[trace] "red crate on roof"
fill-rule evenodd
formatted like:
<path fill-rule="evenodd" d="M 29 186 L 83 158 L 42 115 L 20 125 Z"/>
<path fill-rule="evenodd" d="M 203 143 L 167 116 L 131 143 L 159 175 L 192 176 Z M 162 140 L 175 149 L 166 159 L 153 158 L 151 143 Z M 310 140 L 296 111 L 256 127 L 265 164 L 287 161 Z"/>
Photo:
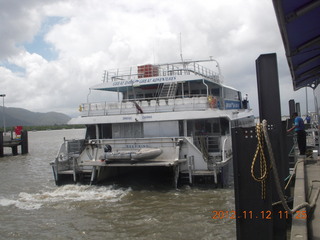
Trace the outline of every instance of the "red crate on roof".
<path fill-rule="evenodd" d="M 146 65 L 138 66 L 138 78 L 144 78 L 157 76 L 159 75 L 158 66 L 152 65 L 153 64 L 148 64 Z"/>

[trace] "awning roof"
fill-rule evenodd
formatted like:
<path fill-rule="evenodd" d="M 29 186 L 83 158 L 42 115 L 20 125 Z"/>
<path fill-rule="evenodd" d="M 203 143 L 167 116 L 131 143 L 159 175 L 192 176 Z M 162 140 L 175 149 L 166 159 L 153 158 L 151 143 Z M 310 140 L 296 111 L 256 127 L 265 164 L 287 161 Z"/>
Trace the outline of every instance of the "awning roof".
<path fill-rule="evenodd" d="M 273 2 L 277 18 L 285 49 L 286 55 L 293 81 L 294 90 L 297 90 L 303 87 L 309 86 L 315 89 L 320 82 L 320 0 L 273 0 Z"/>

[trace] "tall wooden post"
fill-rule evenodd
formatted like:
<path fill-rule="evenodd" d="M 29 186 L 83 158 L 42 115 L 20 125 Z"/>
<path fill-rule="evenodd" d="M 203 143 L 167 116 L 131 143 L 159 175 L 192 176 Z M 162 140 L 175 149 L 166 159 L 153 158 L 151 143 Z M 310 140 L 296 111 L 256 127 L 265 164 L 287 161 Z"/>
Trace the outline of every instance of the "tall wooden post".
<path fill-rule="evenodd" d="M 3 157 L 4 156 L 3 145 L 3 132 L 0 131 L 0 157 Z"/>
<path fill-rule="evenodd" d="M 233 158 L 234 174 L 235 204 L 237 235 L 237 240 L 251 240 L 255 239 L 264 240 L 273 240 L 273 236 L 272 207 L 271 208 L 272 203 L 271 186 L 267 180 L 265 190 L 261 184 L 253 179 L 251 172 L 251 168 L 257 145 L 256 131 L 254 127 L 250 128 L 232 128 L 232 135 Z M 258 176 L 260 173 L 259 169 L 260 165 L 259 159 L 254 166 Z M 265 197 L 262 196 L 263 193 Z"/>
<path fill-rule="evenodd" d="M 282 181 L 278 184 L 281 184 L 283 190 L 284 179 L 289 175 L 288 158 L 286 151 L 286 145 L 284 141 L 286 132 L 283 132 L 281 120 L 281 111 L 280 96 L 278 75 L 277 58 L 276 53 L 266 54 L 260 55 L 256 61 L 257 83 L 258 87 L 259 109 L 260 121 L 267 120 L 268 126 L 268 132 L 277 166 L 279 178 Z M 272 210 L 273 216 L 273 239 L 284 239 L 286 235 L 286 218 L 281 218 L 280 214 L 276 214 L 283 209 L 274 207 Z M 272 172 L 270 172 L 270 179 L 268 184 L 272 184 L 272 202 L 279 202 L 279 197 L 275 185 Z"/>
<path fill-rule="evenodd" d="M 258 144 L 257 134 L 255 128 L 236 128 L 232 130 L 232 138 L 234 169 L 235 197 L 237 230 L 237 239 L 245 240 L 249 239 L 278 240 L 286 239 L 286 219 L 280 214 L 282 209 L 278 209 L 271 204 L 279 200 L 270 166 L 270 159 L 266 151 L 261 144 L 261 148 L 265 150 L 266 154 L 266 162 L 268 173 L 263 185 L 259 180 L 264 165 L 259 156 L 253 161 Z M 256 61 L 257 81 L 258 85 L 259 113 L 261 120 L 267 120 L 268 126 L 268 132 L 279 173 L 280 180 L 284 180 L 284 173 L 288 171 L 288 159 L 286 156 L 286 148 L 283 140 L 285 137 L 282 130 L 280 100 L 277 65 L 276 54 L 266 54 L 260 56 Z"/>
<path fill-rule="evenodd" d="M 12 151 L 12 154 L 13 156 L 18 155 L 18 145 L 13 146 L 11 147 Z"/>
<path fill-rule="evenodd" d="M 26 131 L 22 131 L 21 134 L 21 154 L 27 154 L 28 152 L 28 132 Z"/>

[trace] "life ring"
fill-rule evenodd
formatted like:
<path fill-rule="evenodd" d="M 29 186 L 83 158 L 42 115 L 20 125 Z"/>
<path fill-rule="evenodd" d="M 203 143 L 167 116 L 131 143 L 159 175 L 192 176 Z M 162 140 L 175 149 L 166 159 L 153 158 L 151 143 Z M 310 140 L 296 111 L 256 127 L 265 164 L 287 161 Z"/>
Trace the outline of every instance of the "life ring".
<path fill-rule="evenodd" d="M 216 103 L 217 101 L 215 97 L 209 96 L 208 97 L 208 101 L 210 108 L 215 108 L 216 107 Z"/>

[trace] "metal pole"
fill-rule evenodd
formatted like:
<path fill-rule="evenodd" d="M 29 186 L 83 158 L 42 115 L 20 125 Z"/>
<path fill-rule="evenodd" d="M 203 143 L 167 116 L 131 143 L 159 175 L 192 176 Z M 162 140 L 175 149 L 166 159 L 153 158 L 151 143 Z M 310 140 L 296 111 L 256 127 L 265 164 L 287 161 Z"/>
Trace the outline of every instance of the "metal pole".
<path fill-rule="evenodd" d="M 316 114 L 316 118 L 318 129 L 318 136 L 320 135 L 320 123 L 319 108 L 317 96 L 315 90 L 316 89 L 313 89 L 314 101 L 315 108 Z M 318 137 L 318 155 L 319 157 L 320 155 L 320 143 L 319 145 L 320 141 Z"/>
<path fill-rule="evenodd" d="M 6 132 L 5 117 L 5 112 L 4 103 L 4 97 L 7 95 L 3 94 L 0 94 L 0 98 L 1 96 L 3 99 L 3 129 L 4 135 Z"/>
<path fill-rule="evenodd" d="M 307 87 L 305 87 L 306 91 L 305 90 L 306 94 L 306 116 L 308 116 L 308 98 Z"/>

